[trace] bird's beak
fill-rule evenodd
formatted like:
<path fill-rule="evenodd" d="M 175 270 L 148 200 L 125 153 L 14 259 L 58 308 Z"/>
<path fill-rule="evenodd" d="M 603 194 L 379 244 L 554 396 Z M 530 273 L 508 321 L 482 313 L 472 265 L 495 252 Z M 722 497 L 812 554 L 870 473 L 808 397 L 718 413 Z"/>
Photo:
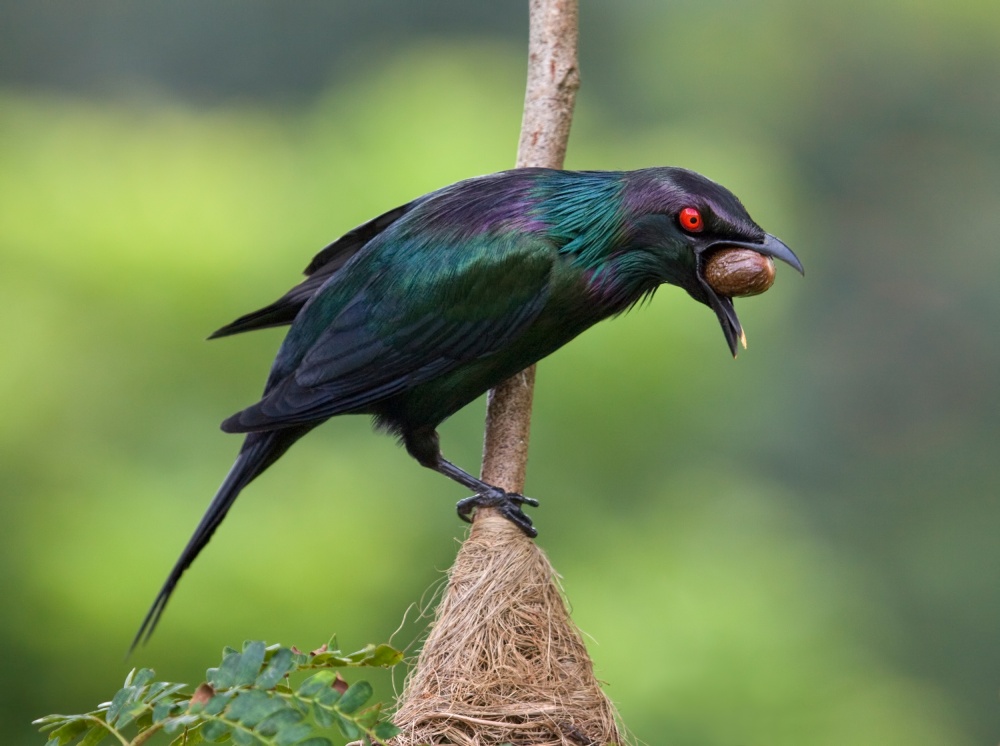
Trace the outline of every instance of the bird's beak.
<path fill-rule="evenodd" d="M 746 337 L 734 308 L 732 298 L 717 294 L 699 274 L 699 280 L 706 295 L 708 304 L 715 312 L 725 335 L 733 356 L 737 355 L 739 343 L 746 349 Z M 771 234 L 765 234 L 763 241 L 758 243 L 735 241 L 726 241 L 711 245 L 707 249 L 726 247 L 734 247 L 745 248 L 782 261 L 796 269 L 799 273 L 804 275 L 804 269 L 799 259 L 787 245 Z"/>
<path fill-rule="evenodd" d="M 715 311 L 733 356 L 737 356 L 739 342 L 746 348 L 746 337 L 735 311 L 731 297 L 717 295 L 712 288 L 707 288 L 709 306 Z"/>
<path fill-rule="evenodd" d="M 782 261 L 794 268 L 801 274 L 804 275 L 804 269 L 800 261 L 791 249 L 780 240 L 771 234 L 765 234 L 764 241 L 760 244 L 732 242 L 731 245 L 741 246 Z"/>

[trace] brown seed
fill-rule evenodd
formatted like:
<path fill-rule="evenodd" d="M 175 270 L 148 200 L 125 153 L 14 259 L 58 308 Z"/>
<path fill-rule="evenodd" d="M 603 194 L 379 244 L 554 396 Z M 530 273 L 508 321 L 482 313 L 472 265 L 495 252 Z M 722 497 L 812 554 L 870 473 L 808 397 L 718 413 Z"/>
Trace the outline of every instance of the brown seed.
<path fill-rule="evenodd" d="M 731 297 L 742 297 L 760 294 L 769 289 L 774 282 L 775 268 L 771 258 L 749 249 L 737 248 L 724 248 L 710 255 L 704 267 L 704 278 L 711 288 L 721 295 Z"/>

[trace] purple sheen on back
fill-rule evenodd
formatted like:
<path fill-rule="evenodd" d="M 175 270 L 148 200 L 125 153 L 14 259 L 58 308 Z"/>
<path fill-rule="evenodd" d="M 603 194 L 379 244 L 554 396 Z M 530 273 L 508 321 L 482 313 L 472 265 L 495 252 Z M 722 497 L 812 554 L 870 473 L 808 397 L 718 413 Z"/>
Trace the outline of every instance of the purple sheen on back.
<path fill-rule="evenodd" d="M 544 231 L 549 225 L 532 214 L 532 194 L 538 174 L 530 169 L 522 172 L 508 171 L 463 181 L 445 188 L 433 195 L 415 212 L 414 227 L 458 238 L 473 238 L 486 234 Z"/>

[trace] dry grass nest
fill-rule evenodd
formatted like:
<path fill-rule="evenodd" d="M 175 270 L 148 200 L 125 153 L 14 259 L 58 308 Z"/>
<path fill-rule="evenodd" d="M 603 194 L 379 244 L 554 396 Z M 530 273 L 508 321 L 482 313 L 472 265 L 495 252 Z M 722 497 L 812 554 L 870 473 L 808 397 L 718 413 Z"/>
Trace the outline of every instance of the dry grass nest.
<path fill-rule="evenodd" d="M 392 741 L 393 746 L 416 746 L 420 744 L 449 744 L 453 746 L 592 746 L 623 743 L 612 706 L 595 679 L 591 662 L 580 635 L 570 619 L 554 571 L 545 554 L 508 521 L 490 512 L 478 517 L 469 537 L 459 552 L 429 635 L 406 684 L 394 722 L 404 731 Z"/>

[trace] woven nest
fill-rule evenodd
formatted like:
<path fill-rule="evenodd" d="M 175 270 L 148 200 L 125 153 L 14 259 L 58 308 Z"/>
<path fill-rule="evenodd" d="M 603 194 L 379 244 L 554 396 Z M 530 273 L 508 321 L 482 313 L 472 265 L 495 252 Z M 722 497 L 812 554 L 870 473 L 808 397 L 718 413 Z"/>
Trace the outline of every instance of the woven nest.
<path fill-rule="evenodd" d="M 553 569 L 544 553 L 508 521 L 489 512 L 477 518 L 470 536 L 458 553 L 433 625 L 404 690 L 394 722 L 404 731 L 392 741 L 392 745 L 447 744 L 454 746 L 592 746 L 623 743 L 612 706 L 594 676 L 592 664 L 577 629 L 570 620 Z"/>

